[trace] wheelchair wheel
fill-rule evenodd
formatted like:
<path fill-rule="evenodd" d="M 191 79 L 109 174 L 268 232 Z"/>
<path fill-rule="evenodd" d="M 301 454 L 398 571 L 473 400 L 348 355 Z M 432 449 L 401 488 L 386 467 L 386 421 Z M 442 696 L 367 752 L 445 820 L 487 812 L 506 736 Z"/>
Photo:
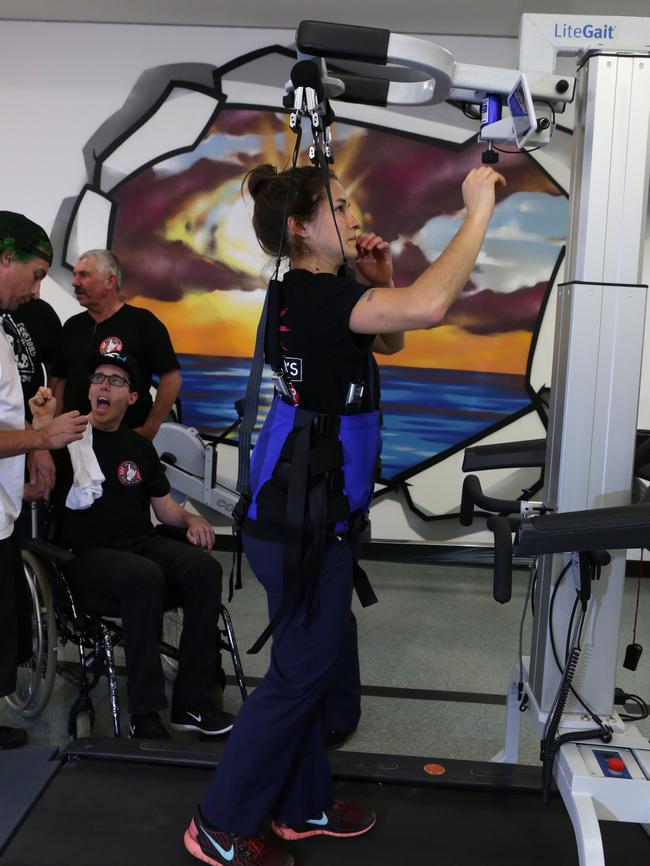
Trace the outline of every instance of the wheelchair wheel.
<path fill-rule="evenodd" d="M 183 623 L 183 612 L 181 608 L 166 610 L 164 615 L 162 639 L 164 643 L 176 648 L 179 646 Z M 163 673 L 166 679 L 172 682 L 175 681 L 178 671 L 178 660 L 176 656 L 161 651 L 161 658 Z"/>
<path fill-rule="evenodd" d="M 56 676 L 57 652 L 57 628 L 49 581 L 46 570 L 40 561 L 30 551 L 22 550 L 23 565 L 32 603 L 32 656 L 17 670 L 17 687 L 14 693 L 5 697 L 8 704 L 25 717 L 32 717 L 41 713 L 50 697 Z"/>

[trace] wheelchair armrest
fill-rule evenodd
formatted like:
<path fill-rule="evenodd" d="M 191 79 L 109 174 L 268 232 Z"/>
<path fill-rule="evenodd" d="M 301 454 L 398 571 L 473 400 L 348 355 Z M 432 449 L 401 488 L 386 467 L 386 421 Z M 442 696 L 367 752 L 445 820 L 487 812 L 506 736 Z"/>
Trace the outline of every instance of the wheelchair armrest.
<path fill-rule="evenodd" d="M 34 539 L 28 539 L 23 542 L 22 546 L 30 551 L 47 559 L 59 565 L 63 565 L 74 560 L 74 555 L 69 550 L 39 538 Z"/>
<path fill-rule="evenodd" d="M 186 534 L 187 532 L 187 528 L 181 527 L 177 527 L 164 524 L 157 524 L 155 527 L 156 534 L 174 540 L 193 546 Z M 232 546 L 224 548 L 217 546 L 217 537 L 215 537 L 215 541 L 212 550 L 231 550 Z M 196 548 L 199 549 L 206 550 L 203 548 Z"/>
<path fill-rule="evenodd" d="M 184 527 L 177 527 L 164 524 L 156 524 L 155 529 L 156 533 L 161 536 L 184 543 L 191 544 L 186 535 L 187 529 Z"/>

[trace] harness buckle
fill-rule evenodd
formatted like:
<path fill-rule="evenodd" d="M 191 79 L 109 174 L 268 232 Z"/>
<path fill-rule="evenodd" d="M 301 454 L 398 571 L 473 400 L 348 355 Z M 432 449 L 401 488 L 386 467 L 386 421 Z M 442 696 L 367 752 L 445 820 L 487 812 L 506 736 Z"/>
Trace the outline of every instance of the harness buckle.
<path fill-rule="evenodd" d="M 361 381 L 353 381 L 349 384 L 346 398 L 345 407 L 346 410 L 355 409 L 360 409 L 362 405 L 362 402 L 365 389 L 365 382 Z"/>
<path fill-rule="evenodd" d="M 274 390 L 279 396 L 292 401 L 292 396 L 285 380 L 282 372 L 278 371 L 274 371 L 272 374 L 272 379 Z"/>

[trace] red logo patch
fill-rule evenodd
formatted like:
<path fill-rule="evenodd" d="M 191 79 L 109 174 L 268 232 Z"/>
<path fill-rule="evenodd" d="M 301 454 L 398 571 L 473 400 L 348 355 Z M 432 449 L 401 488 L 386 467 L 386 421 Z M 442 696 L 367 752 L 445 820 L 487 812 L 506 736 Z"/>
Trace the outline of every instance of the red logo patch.
<path fill-rule="evenodd" d="M 142 483 L 142 478 L 140 470 L 136 463 L 130 460 L 126 460 L 121 463 L 118 468 L 118 478 L 121 484 L 130 487 Z"/>
<path fill-rule="evenodd" d="M 123 342 L 119 337 L 111 336 L 103 340 L 99 347 L 99 354 L 109 354 L 123 351 Z"/>

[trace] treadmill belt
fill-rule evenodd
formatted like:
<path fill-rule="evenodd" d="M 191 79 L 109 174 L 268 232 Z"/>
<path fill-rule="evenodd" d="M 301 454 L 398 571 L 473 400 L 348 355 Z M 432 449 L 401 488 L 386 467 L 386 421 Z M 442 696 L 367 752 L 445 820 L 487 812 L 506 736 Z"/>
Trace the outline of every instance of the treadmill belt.
<path fill-rule="evenodd" d="M 335 797 L 369 805 L 378 813 L 377 826 L 367 835 L 347 840 L 318 837 L 298 843 L 276 842 L 294 855 L 298 866 L 360 866 L 399 866 L 410 863 L 437 866 L 577 866 L 578 858 L 572 826 L 559 796 L 546 808 L 538 796 L 345 781 L 334 783 Z M 199 863 L 184 850 L 182 835 L 211 778 L 211 770 L 177 766 L 87 759 L 64 762 L 1 857 L 1 866 L 184 866 Z M 638 825 L 602 822 L 606 866 L 627 866 L 634 862 L 646 862 L 650 852 L 650 840 Z"/>

